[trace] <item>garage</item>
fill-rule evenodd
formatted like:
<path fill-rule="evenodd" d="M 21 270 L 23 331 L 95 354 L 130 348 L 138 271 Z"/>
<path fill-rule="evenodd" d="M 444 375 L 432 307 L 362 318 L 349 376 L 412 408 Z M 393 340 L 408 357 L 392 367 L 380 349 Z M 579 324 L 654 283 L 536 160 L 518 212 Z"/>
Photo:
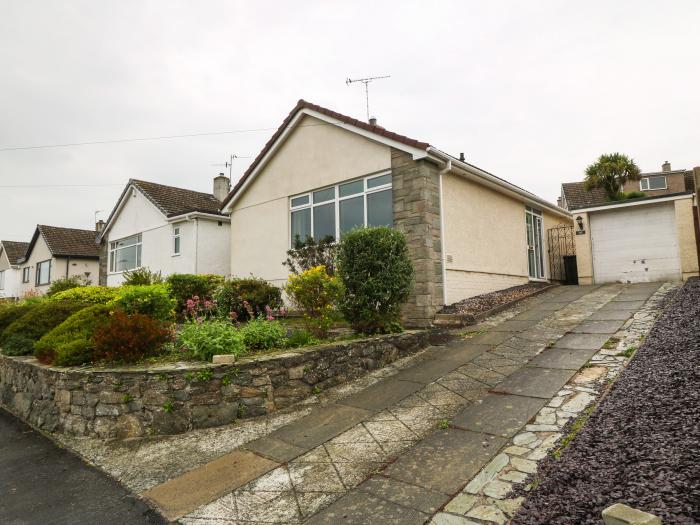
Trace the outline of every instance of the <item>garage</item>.
<path fill-rule="evenodd" d="M 631 283 L 661 281 L 674 281 L 682 279 L 681 262 L 674 201 L 673 202 L 649 203 L 638 206 L 616 207 L 607 210 L 591 211 L 589 217 L 593 265 L 593 275 L 595 283 L 616 282 Z"/>

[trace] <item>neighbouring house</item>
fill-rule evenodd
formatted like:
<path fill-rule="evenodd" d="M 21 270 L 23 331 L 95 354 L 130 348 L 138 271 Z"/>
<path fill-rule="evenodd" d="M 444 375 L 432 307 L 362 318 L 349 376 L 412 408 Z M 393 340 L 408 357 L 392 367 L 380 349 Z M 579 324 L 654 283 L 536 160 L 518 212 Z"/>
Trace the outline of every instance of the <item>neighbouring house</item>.
<path fill-rule="evenodd" d="M 28 242 L 5 241 L 0 241 L 0 298 L 17 298 L 20 296 L 21 282 L 21 276 L 22 272 L 20 266 L 19 261 L 23 258 L 29 244 Z"/>
<path fill-rule="evenodd" d="M 100 233 L 101 252 L 100 263 L 100 284 L 118 287 L 123 281 L 125 271 L 143 267 L 165 276 L 176 273 L 207 274 L 216 274 L 225 276 L 229 274 L 230 246 L 229 217 L 220 212 L 220 206 L 230 189 L 229 178 L 221 174 L 214 179 L 212 194 L 133 179 L 129 181 Z"/>
<path fill-rule="evenodd" d="M 54 280 L 76 276 L 81 278 L 86 282 L 96 284 L 99 273 L 99 247 L 95 242 L 97 234 L 96 230 L 89 230 L 59 227 L 38 224 L 24 255 L 19 261 L 21 272 L 20 296 L 31 290 L 44 294 Z"/>
<path fill-rule="evenodd" d="M 561 204 L 571 211 L 576 222 L 576 248 L 579 282 L 583 284 L 614 282 L 629 283 L 668 280 L 683 280 L 698 274 L 700 254 L 700 226 L 697 203 L 696 180 L 700 180 L 700 167 L 689 170 L 671 170 L 671 165 L 665 161 L 660 172 L 642 173 L 640 181 L 628 181 L 623 188 L 625 192 L 642 191 L 646 197 L 617 201 L 608 201 L 602 188 L 586 191 L 583 182 L 562 183 Z"/>
<path fill-rule="evenodd" d="M 231 273 L 238 276 L 253 274 L 281 286 L 286 282 L 288 271 L 282 263 L 296 236 L 320 238 L 330 235 L 337 239 L 351 229 L 359 226 L 390 225 L 405 233 L 416 272 L 412 295 L 404 309 L 404 323 L 409 326 L 427 326 L 441 307 L 471 296 L 536 280 L 546 280 L 550 276 L 545 230 L 557 224 L 572 225 L 570 213 L 525 190 L 428 144 L 390 131 L 378 125 L 374 119 L 364 122 L 300 100 L 225 199 L 222 210 L 231 215 Z"/>

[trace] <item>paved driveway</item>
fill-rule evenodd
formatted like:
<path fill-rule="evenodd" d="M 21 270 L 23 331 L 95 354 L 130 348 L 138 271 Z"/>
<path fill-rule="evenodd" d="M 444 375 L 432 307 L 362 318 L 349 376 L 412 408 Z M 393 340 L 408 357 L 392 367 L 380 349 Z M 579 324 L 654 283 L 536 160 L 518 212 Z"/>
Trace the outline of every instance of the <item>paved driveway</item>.
<path fill-rule="evenodd" d="M 0 408 L 0 522 L 6 525 L 76 525 L 80 524 L 93 525 L 158 524 L 166 522 L 145 504 L 104 473 L 83 463 L 79 458 L 66 450 L 56 447 L 54 443 Z"/>

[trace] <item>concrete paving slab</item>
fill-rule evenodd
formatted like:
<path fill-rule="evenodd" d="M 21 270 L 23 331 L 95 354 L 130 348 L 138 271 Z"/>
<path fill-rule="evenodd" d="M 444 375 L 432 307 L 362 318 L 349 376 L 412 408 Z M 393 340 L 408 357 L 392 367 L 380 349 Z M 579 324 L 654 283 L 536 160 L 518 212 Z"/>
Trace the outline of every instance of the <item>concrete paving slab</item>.
<path fill-rule="evenodd" d="M 606 304 L 599 309 L 599 311 L 629 310 L 635 311 L 642 307 L 646 301 L 640 300 L 628 301 L 612 301 Z"/>
<path fill-rule="evenodd" d="M 473 343 L 478 344 L 489 345 L 494 346 L 498 345 L 511 338 L 514 334 L 509 332 L 497 331 L 489 331 L 489 332 L 475 336 L 470 339 Z"/>
<path fill-rule="evenodd" d="M 423 383 L 405 380 L 401 380 L 398 376 L 392 376 L 377 383 L 357 393 L 338 401 L 339 404 L 351 406 L 372 412 L 378 412 L 394 404 L 424 387 Z"/>
<path fill-rule="evenodd" d="M 403 370 L 391 378 L 402 380 L 421 383 L 425 384 L 430 383 L 443 376 L 450 373 L 463 364 L 453 360 L 447 359 L 428 359 Z"/>
<path fill-rule="evenodd" d="M 490 328 L 491 331 L 512 332 L 517 332 L 531 328 L 539 322 L 538 320 L 507 320 L 495 326 Z"/>
<path fill-rule="evenodd" d="M 309 450 L 340 434 L 371 415 L 370 411 L 355 407 L 338 404 L 332 404 L 327 406 L 315 408 L 313 412 L 306 416 L 269 434 L 269 437 L 283 441 L 303 449 Z"/>
<path fill-rule="evenodd" d="M 628 310 L 624 310 L 602 311 L 598 310 L 588 317 L 586 321 L 613 320 L 620 320 L 624 321 L 630 318 L 635 312 Z"/>
<path fill-rule="evenodd" d="M 570 333 L 559 339 L 554 346 L 556 348 L 564 348 L 590 350 L 599 350 L 608 339 L 608 334 Z"/>
<path fill-rule="evenodd" d="M 549 311 L 539 310 L 527 310 L 511 318 L 514 320 L 531 320 L 540 321 L 553 314 Z"/>
<path fill-rule="evenodd" d="M 607 334 L 611 335 L 615 333 L 623 326 L 624 322 L 623 320 L 611 320 L 609 321 L 586 321 L 580 324 L 571 331 L 575 333 Z"/>
<path fill-rule="evenodd" d="M 360 491 L 351 491 L 325 509 L 310 518 L 306 523 L 310 525 L 332 525 L 343 523 L 355 525 L 359 524 L 422 525 L 427 521 L 429 515 L 396 504 L 376 497 Z"/>
<path fill-rule="evenodd" d="M 533 307 L 532 310 L 551 311 L 556 311 L 561 309 L 569 305 L 571 301 L 562 302 L 554 301 L 548 302 L 544 302 L 540 304 Z"/>
<path fill-rule="evenodd" d="M 482 401 L 474 403 L 451 420 L 451 425 L 467 430 L 482 432 L 507 438 L 514 436 L 523 426 L 529 422 L 544 405 L 548 400 L 537 398 L 505 394 L 487 394 Z"/>
<path fill-rule="evenodd" d="M 449 500 L 449 496 L 436 491 L 421 487 L 383 476 L 374 476 L 357 487 L 358 490 L 397 504 L 425 513 L 432 514 L 436 512 Z"/>
<path fill-rule="evenodd" d="M 456 429 L 445 429 L 432 433 L 386 468 L 382 473 L 392 478 L 441 492 L 448 495 L 453 494 L 475 475 L 497 452 L 507 441 L 503 438 L 480 433 Z"/>
<path fill-rule="evenodd" d="M 575 370 L 535 368 L 524 367 L 509 376 L 491 391 L 518 395 L 548 399 L 552 398 L 570 378 L 574 375 Z"/>
<path fill-rule="evenodd" d="M 442 348 L 433 354 L 433 359 L 445 360 L 449 360 L 460 364 L 464 364 L 487 352 L 491 347 L 491 345 L 483 344 L 476 344 L 471 342 L 471 339 L 467 339 L 466 341 L 453 343 Z"/>
<path fill-rule="evenodd" d="M 589 360 L 599 350 L 595 349 L 586 350 L 584 349 L 550 348 L 532 359 L 526 366 L 531 367 L 577 370 L 586 364 Z"/>
<path fill-rule="evenodd" d="M 646 301 L 652 296 L 655 291 L 648 290 L 650 291 L 624 291 L 616 297 L 612 299 L 612 302 L 617 302 L 640 301 Z"/>
<path fill-rule="evenodd" d="M 278 463 L 262 457 L 249 451 L 241 450 L 236 450 L 202 466 L 144 492 L 142 496 L 155 504 L 166 518 L 174 520 L 187 514 L 242 486 L 252 480 L 278 466 Z"/>
<path fill-rule="evenodd" d="M 301 448 L 272 437 L 266 436 L 246 443 L 245 448 L 251 451 L 280 463 L 285 463 L 305 453 L 307 449 Z"/>

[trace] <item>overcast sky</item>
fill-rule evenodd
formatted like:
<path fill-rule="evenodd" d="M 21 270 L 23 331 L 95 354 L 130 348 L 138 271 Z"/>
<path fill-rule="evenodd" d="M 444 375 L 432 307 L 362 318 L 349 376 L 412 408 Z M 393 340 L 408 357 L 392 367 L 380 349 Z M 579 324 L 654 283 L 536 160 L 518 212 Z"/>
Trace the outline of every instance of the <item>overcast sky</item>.
<path fill-rule="evenodd" d="M 632 156 L 644 171 L 658 170 L 665 159 L 676 169 L 700 165 L 700 1 L 672 1 L 502 2 L 490 1 L 349 1 L 286 2 L 64 1 L 0 0 L 0 149 L 70 143 L 253 129 L 257 131 L 157 141 L 0 151 L 0 239 L 28 240 L 37 223 L 90 229 L 97 209 L 105 219 L 130 177 L 206 191 L 230 154 L 236 154 L 232 178 L 237 179 L 300 97 L 357 118 L 366 118 L 362 85 L 345 86 L 345 78 L 390 74 L 392 78 L 375 82 L 370 89 L 371 113 L 388 129 L 428 142 L 454 155 L 464 152 L 468 161 L 554 202 L 561 182 L 581 179 L 584 168 L 602 153 L 620 151 Z"/>

